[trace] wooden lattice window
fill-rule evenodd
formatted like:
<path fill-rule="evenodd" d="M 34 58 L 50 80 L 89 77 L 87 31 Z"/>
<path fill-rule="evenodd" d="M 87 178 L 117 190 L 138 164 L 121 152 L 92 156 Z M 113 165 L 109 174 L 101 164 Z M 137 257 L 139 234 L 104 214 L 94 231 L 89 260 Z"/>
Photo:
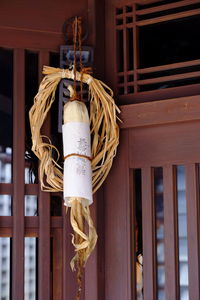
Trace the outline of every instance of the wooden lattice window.
<path fill-rule="evenodd" d="M 111 56 L 110 54 L 112 50 L 108 50 L 109 69 L 115 70 L 115 76 L 112 80 L 111 74 L 109 80 L 113 81 L 113 85 L 119 98 L 119 103 L 123 104 L 137 102 L 145 99 L 150 100 L 172 98 L 176 96 L 191 95 L 197 94 L 200 90 L 200 45 L 199 41 L 200 15 L 200 2 L 195 0 L 173 1 L 140 1 L 126 1 L 116 2 L 115 8 L 112 5 L 113 14 L 112 25 L 114 22 L 113 31 L 108 26 L 108 34 L 110 49 L 115 49 L 115 54 Z M 111 20 L 107 20 L 110 25 Z"/>

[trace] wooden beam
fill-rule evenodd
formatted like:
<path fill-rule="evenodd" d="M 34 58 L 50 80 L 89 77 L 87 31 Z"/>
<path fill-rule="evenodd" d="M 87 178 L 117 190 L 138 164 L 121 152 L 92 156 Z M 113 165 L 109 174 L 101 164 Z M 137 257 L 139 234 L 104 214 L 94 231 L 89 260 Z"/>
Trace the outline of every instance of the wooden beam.
<path fill-rule="evenodd" d="M 200 251 L 199 242 L 199 216 L 200 218 L 199 209 L 199 171 L 198 167 L 194 164 L 186 165 L 186 190 L 187 212 L 187 228 L 188 250 L 188 262 L 189 284 L 189 299 L 200 299 L 200 289 L 199 285 L 200 281 L 200 258 L 199 249 Z"/>
<path fill-rule="evenodd" d="M 39 300 L 50 299 L 51 290 L 50 271 L 50 193 L 44 192 L 40 190 L 39 193 L 39 202 L 38 200 L 39 206 L 39 248 L 38 271 L 38 288 Z M 49 53 L 46 51 L 40 51 L 39 56 L 39 78 L 41 81 L 42 73 L 42 69 L 43 65 L 48 65 L 49 59 Z M 42 129 L 43 134 L 49 135 L 50 129 L 50 123 L 48 119 L 45 123 Z"/>
<path fill-rule="evenodd" d="M 177 210 L 176 187 L 176 176 L 174 168 L 170 165 L 166 165 L 163 169 L 163 175 L 164 197 L 164 242 L 165 264 L 165 294 L 166 300 L 179 299 L 179 280 L 178 261 L 179 257 L 178 256 L 178 220 L 177 218 L 178 214 Z"/>
<path fill-rule="evenodd" d="M 13 203 L 13 234 L 12 257 L 12 300 L 24 299 L 24 184 L 25 162 L 24 156 L 25 150 L 25 114 L 24 110 L 25 106 L 24 92 L 25 72 L 25 64 L 24 49 L 14 49 L 14 105 L 13 103 L 14 110 L 13 133 Z"/>
<path fill-rule="evenodd" d="M 136 11 L 136 14 L 139 15 L 151 14 L 152 13 L 163 11 L 176 8 L 183 7 L 185 6 L 194 4 L 199 3 L 199 0 L 181 0 L 183 1 L 172 3 L 160 5 L 154 7 L 141 9 Z"/>
<path fill-rule="evenodd" d="M 142 169 L 142 221 L 143 243 L 143 286 L 144 300 L 155 299 L 157 298 L 157 292 L 156 285 L 157 287 L 156 270 L 157 270 L 156 261 L 155 228 L 155 208 L 153 186 L 153 175 L 151 167 L 147 167 Z"/>
<path fill-rule="evenodd" d="M 183 18 L 199 15 L 200 13 L 200 9 L 194 9 L 192 10 L 187 11 L 171 14 L 162 16 L 149 19 L 140 21 L 136 21 L 137 26 L 141 26 L 152 25 L 152 24 L 164 22 L 173 20 Z"/>
<path fill-rule="evenodd" d="M 145 103 L 120 106 L 121 112 L 120 117 L 123 123 L 119 123 L 121 128 L 129 128 L 149 126 L 182 122 L 199 120 L 200 116 L 200 98 L 198 94 L 197 96 L 185 97 L 180 98 L 170 99 L 166 101 L 157 101 Z"/>

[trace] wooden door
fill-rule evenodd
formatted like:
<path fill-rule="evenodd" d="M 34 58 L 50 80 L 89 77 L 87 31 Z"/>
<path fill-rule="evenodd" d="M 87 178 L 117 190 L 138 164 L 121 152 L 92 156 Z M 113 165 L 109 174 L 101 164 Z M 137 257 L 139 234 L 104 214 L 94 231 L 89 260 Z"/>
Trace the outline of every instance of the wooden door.
<path fill-rule="evenodd" d="M 177 299 L 199 299 L 199 218 L 199 173 L 200 151 L 200 105 L 199 96 L 195 96 L 134 105 L 122 106 L 122 113 L 121 117 L 123 121 L 118 156 L 105 186 L 106 208 L 106 263 L 105 267 L 106 281 L 106 299 L 112 300 L 139 299 L 149 300 L 164 299 L 168 300 Z M 137 210 L 138 200 L 141 207 L 143 251 L 143 291 L 142 296 L 137 296 L 136 287 L 137 278 L 136 269 L 136 250 L 137 240 L 136 229 L 138 208 Z"/>

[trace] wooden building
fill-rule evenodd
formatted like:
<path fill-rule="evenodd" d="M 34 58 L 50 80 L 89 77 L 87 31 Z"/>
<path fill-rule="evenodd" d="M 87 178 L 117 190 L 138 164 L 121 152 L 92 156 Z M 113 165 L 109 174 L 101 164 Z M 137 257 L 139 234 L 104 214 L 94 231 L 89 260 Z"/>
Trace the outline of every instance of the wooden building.
<path fill-rule="evenodd" d="M 71 229 L 62 206 L 62 195 L 45 193 L 40 190 L 37 174 L 30 172 L 37 169 L 37 161 L 30 151 L 30 131 L 28 123 L 27 114 L 42 77 L 41 72 L 43 65 L 59 66 L 59 47 L 65 43 L 62 31 L 63 22 L 76 15 L 84 17 L 87 22 L 88 37 L 84 44 L 94 48 L 94 63 L 93 68 L 95 77 L 102 79 L 114 90 L 116 102 L 120 107 L 122 121 L 118 153 L 111 171 L 104 185 L 95 197 L 94 204 L 91 209 L 99 237 L 98 244 L 88 263 L 85 271 L 83 300 L 187 300 L 200 300 L 199 231 L 200 102 L 200 0 L 194 0 L 64 0 L 27 1 L 23 0 L 1 0 L 0 5 L 0 300 L 27 300 L 70 300 L 75 299 L 76 282 L 75 275 L 70 271 L 69 263 L 73 253 L 70 238 Z M 60 137 L 57 131 L 57 106 L 55 106 L 45 125 L 44 133 L 51 134 L 53 141 L 59 142 Z M 142 254 L 142 266 L 138 265 L 138 254 Z M 135 271 L 142 268 L 142 283 L 140 272 Z"/>

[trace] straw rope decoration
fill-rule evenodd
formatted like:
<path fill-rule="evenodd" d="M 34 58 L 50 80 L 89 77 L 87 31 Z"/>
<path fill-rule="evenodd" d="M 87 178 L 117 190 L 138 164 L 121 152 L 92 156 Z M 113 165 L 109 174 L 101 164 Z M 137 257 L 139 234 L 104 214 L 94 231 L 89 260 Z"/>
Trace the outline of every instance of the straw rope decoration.
<path fill-rule="evenodd" d="M 119 141 L 119 128 L 117 124 L 117 115 L 120 111 L 114 102 L 112 90 L 101 81 L 94 78 L 82 67 L 80 71 L 67 69 L 63 69 L 44 66 L 43 71 L 44 77 L 40 85 L 39 90 L 34 99 L 34 103 L 29 113 L 30 123 L 32 138 L 32 150 L 40 161 L 39 174 L 42 191 L 55 192 L 63 191 L 63 167 L 58 164 L 60 155 L 58 150 L 51 142 L 49 138 L 41 134 L 41 129 L 49 111 L 55 99 L 55 92 L 60 81 L 65 78 L 74 80 L 74 88 L 69 86 L 71 101 L 64 105 L 64 123 L 68 122 L 75 116 L 72 104 L 76 106 L 76 110 L 79 110 L 79 121 L 86 122 L 88 117 L 85 113 L 87 110 L 85 104 L 77 98 L 76 89 L 76 81 L 81 81 L 81 91 L 83 82 L 87 84 L 89 89 L 90 111 L 90 116 L 88 120 L 90 124 L 91 145 L 92 189 L 95 194 L 106 178 L 111 168 L 116 152 Z M 70 219 L 74 234 L 72 237 L 72 242 L 75 248 L 76 254 L 70 263 L 73 270 L 77 269 L 77 280 L 78 284 L 77 299 L 80 299 L 82 275 L 82 270 L 87 260 L 94 248 L 97 240 L 97 234 L 90 215 L 89 204 L 83 204 L 82 198 L 76 198 L 74 197 L 69 200 L 70 206 Z M 85 230 L 84 221 L 87 225 L 87 231 Z"/>

